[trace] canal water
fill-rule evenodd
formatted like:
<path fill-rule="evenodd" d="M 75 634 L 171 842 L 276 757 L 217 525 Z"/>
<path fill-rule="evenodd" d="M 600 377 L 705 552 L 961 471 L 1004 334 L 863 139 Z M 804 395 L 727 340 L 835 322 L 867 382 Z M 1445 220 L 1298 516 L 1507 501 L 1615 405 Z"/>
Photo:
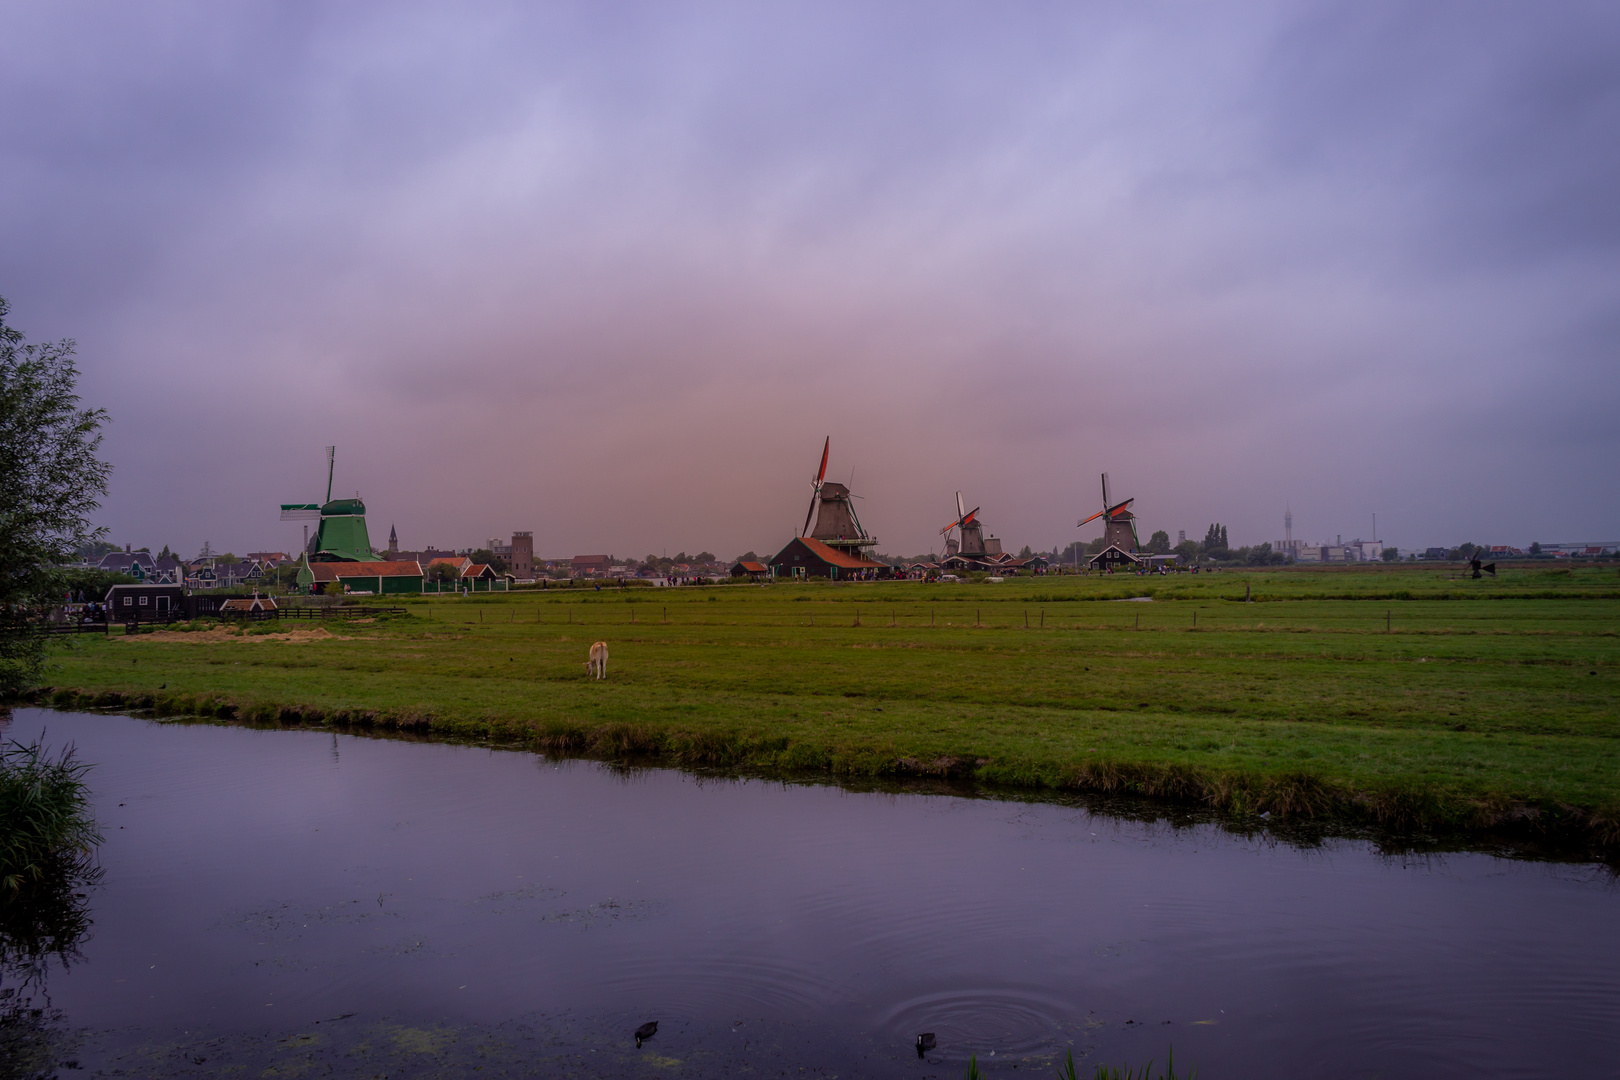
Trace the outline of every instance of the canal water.
<path fill-rule="evenodd" d="M 1360 839 L 1301 846 L 1200 823 L 1112 816 L 1071 806 L 936 794 L 884 793 L 562 761 L 497 748 L 18 709 L 0 737 L 78 746 L 104 834 L 100 877 L 82 900 L 93 923 L 73 954 L 32 985 L 64 1076 L 716 1076 L 961 1077 L 971 1054 L 987 1072 L 1048 1076 L 1070 1051 L 1082 1071 L 1167 1058 L 1203 1077 L 1615 1076 L 1620 1070 L 1620 888 L 1605 869 L 1466 853 L 1391 858 Z M 631 1033 L 655 1019 L 658 1033 L 637 1048 Z M 924 1031 L 938 1041 L 924 1057 L 914 1047 Z"/>

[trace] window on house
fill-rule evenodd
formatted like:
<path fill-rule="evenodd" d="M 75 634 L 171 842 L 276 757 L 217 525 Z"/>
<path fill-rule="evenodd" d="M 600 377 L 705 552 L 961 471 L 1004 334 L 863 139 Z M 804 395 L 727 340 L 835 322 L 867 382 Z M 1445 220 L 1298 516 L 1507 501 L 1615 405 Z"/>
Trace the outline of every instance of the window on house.
<path fill-rule="evenodd" d="M 139 604 L 142 606 L 147 606 L 149 598 L 143 595 L 139 599 Z"/>
<path fill-rule="evenodd" d="M 123 599 L 124 606 L 131 606 L 133 598 L 129 596 L 125 596 Z"/>

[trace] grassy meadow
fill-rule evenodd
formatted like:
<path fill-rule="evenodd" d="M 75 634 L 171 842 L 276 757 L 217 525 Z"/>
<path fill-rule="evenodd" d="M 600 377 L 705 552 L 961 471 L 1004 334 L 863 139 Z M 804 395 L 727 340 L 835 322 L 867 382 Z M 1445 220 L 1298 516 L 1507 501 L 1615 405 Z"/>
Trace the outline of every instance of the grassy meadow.
<path fill-rule="evenodd" d="M 1230 811 L 1359 820 L 1403 828 L 1514 828 L 1620 845 L 1620 575 L 1614 567 L 1533 566 L 1474 582 L 1454 567 L 1351 566 L 1155 577 L 1057 577 L 974 584 L 871 583 L 579 590 L 407 599 L 408 616 L 252 626 L 78 638 L 60 647 L 46 673 L 46 702 L 231 716 L 245 721 L 402 727 L 522 743 L 554 753 L 653 759 L 694 766 L 877 775 L 944 775 L 995 784 L 1161 796 Z M 586 650 L 595 639 L 610 643 L 609 679 L 585 679 Z"/>

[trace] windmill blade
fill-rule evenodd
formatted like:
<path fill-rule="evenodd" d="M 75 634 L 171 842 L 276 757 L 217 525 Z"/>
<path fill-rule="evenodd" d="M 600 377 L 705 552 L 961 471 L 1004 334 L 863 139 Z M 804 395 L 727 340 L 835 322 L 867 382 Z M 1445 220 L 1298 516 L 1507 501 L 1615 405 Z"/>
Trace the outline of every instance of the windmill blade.
<path fill-rule="evenodd" d="M 819 487 L 813 493 L 805 524 L 801 532 L 800 536 L 807 536 L 811 523 L 812 519 L 815 515 L 819 498 Z"/>
<path fill-rule="evenodd" d="M 1093 514 L 1077 523 L 1077 528 L 1082 527 L 1091 521 L 1103 516 L 1108 512 L 1104 510 Z"/>
<path fill-rule="evenodd" d="M 830 436 L 827 436 L 824 445 L 824 449 L 817 476 L 814 484 L 818 491 L 823 483 L 827 467 L 830 450 Z"/>
<path fill-rule="evenodd" d="M 1105 512 L 1111 518 L 1116 517 L 1130 506 L 1134 501 L 1134 497 L 1121 503 L 1109 508 Z"/>
<path fill-rule="evenodd" d="M 307 521 L 320 519 L 320 506 L 316 504 L 281 504 L 280 521 Z"/>
<path fill-rule="evenodd" d="M 1491 574 L 1492 576 L 1496 576 L 1496 564 L 1494 563 L 1484 565 L 1482 568 L 1485 572 Z"/>
<path fill-rule="evenodd" d="M 1105 472 L 1101 474 L 1103 504 L 1106 508 L 1109 504 L 1108 485 L 1108 474 Z"/>
<path fill-rule="evenodd" d="M 964 503 L 960 491 L 956 491 L 956 499 L 958 514 L 958 522 L 962 521 L 967 516 L 965 512 Z"/>
<path fill-rule="evenodd" d="M 977 514 L 981 508 L 977 507 L 960 519 L 961 524 L 965 525 L 973 522 Z"/>

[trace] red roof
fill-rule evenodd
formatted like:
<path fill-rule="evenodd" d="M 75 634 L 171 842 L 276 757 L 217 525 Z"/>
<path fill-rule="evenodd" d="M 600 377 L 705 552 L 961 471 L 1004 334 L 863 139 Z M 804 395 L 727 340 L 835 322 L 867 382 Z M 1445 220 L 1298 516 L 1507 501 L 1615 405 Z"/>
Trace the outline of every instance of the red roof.
<path fill-rule="evenodd" d="M 799 542 L 805 545 L 810 551 L 827 564 L 841 568 L 852 569 L 884 568 L 885 564 L 862 557 L 848 555 L 819 540 L 808 537 L 799 537 Z"/>
<path fill-rule="evenodd" d="M 767 567 L 760 563 L 755 561 L 740 561 L 737 565 L 746 572 L 751 573 L 767 573 Z"/>
<path fill-rule="evenodd" d="M 422 577 L 424 572 L 417 562 L 363 561 L 359 562 L 317 562 L 308 564 L 316 582 L 338 581 L 343 578 L 388 577 Z"/>

